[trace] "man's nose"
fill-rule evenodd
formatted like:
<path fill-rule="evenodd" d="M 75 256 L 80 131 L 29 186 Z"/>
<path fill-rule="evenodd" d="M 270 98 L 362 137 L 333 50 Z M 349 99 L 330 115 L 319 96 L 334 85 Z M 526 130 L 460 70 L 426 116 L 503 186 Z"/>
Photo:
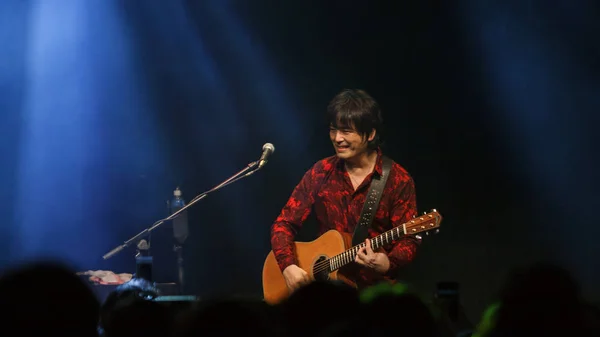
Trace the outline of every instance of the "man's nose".
<path fill-rule="evenodd" d="M 336 142 L 343 142 L 344 140 L 342 133 L 340 131 L 336 131 L 335 136 L 335 138 L 334 138 Z"/>

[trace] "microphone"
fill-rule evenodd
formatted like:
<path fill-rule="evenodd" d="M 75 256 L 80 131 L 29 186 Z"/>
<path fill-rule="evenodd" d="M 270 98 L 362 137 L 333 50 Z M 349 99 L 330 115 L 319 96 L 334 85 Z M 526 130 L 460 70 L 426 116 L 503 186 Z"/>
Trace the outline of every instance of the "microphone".
<path fill-rule="evenodd" d="M 268 158 L 275 150 L 274 146 L 270 143 L 265 143 L 263 146 L 263 152 L 259 160 L 258 170 L 259 169 L 261 168 L 268 162 Z"/>

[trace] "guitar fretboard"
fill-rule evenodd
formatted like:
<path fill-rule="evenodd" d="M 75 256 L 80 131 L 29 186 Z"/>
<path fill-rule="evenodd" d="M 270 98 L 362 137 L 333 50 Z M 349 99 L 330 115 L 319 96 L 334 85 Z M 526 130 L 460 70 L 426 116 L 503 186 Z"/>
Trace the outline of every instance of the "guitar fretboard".
<path fill-rule="evenodd" d="M 370 240 L 371 246 L 374 251 L 380 248 L 389 244 L 405 235 L 405 225 L 401 226 L 398 226 L 375 237 Z M 351 248 L 342 253 L 332 257 L 329 260 L 330 271 L 334 271 L 354 261 L 359 249 L 363 248 L 366 244 L 364 242 Z"/>
<path fill-rule="evenodd" d="M 441 218 L 435 209 L 433 213 L 426 214 L 401 225 L 393 228 L 369 240 L 373 250 L 376 250 L 390 244 L 394 241 L 399 239 L 407 234 L 407 230 L 411 234 L 416 234 L 438 227 Z M 330 272 L 334 271 L 354 261 L 359 250 L 367 245 L 364 242 L 351 248 L 342 253 L 328 259 Z"/>

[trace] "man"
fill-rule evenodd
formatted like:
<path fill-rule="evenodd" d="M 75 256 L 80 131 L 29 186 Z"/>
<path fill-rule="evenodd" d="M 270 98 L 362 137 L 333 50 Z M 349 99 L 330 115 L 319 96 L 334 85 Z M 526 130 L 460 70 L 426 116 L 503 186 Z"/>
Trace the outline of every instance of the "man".
<path fill-rule="evenodd" d="M 382 119 L 380 109 L 376 101 L 363 90 L 344 90 L 332 99 L 327 108 L 327 113 L 330 124 L 330 137 L 337 155 L 320 160 L 306 173 L 293 192 L 271 229 L 271 243 L 275 257 L 290 290 L 294 290 L 310 281 L 308 274 L 299 267 L 293 248 L 294 236 L 312 211 L 319 224 L 319 235 L 331 229 L 352 235 L 361 213 L 373 176 L 382 174 L 382 152 L 380 147 Z M 406 170 L 394 161 L 375 218 L 369 228 L 369 239 L 412 219 L 417 213 L 414 182 Z M 392 280 L 398 268 L 412 261 L 420 241 L 410 235 L 395 242 L 393 246 L 374 252 L 366 239 L 366 246 L 359 251 L 355 260 L 356 264 L 355 273 L 352 278 L 360 288 L 385 280 Z"/>

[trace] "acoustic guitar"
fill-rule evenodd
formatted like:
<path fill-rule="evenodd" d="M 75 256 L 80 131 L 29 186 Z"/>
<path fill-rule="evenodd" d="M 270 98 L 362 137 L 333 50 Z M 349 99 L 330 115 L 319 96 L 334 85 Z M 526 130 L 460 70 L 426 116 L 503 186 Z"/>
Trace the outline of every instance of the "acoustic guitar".
<path fill-rule="evenodd" d="M 338 271 L 343 267 L 353 262 L 359 249 L 365 246 L 365 242 L 352 247 L 352 238 L 350 234 L 342 233 L 335 230 L 329 230 L 312 242 L 294 242 L 298 262 L 298 266 L 307 272 L 311 280 L 339 280 L 352 286 L 356 286 L 353 281 Z M 431 232 L 438 233 L 442 217 L 438 211 L 434 209 L 433 210 L 370 239 L 372 249 L 376 250 L 386 246 L 406 235 L 414 235 L 419 237 L 423 234 L 427 235 Z M 262 273 L 262 278 L 264 301 L 270 304 L 276 304 L 287 298 L 291 294 L 275 258 L 273 251 L 270 251 L 265 260 Z"/>

